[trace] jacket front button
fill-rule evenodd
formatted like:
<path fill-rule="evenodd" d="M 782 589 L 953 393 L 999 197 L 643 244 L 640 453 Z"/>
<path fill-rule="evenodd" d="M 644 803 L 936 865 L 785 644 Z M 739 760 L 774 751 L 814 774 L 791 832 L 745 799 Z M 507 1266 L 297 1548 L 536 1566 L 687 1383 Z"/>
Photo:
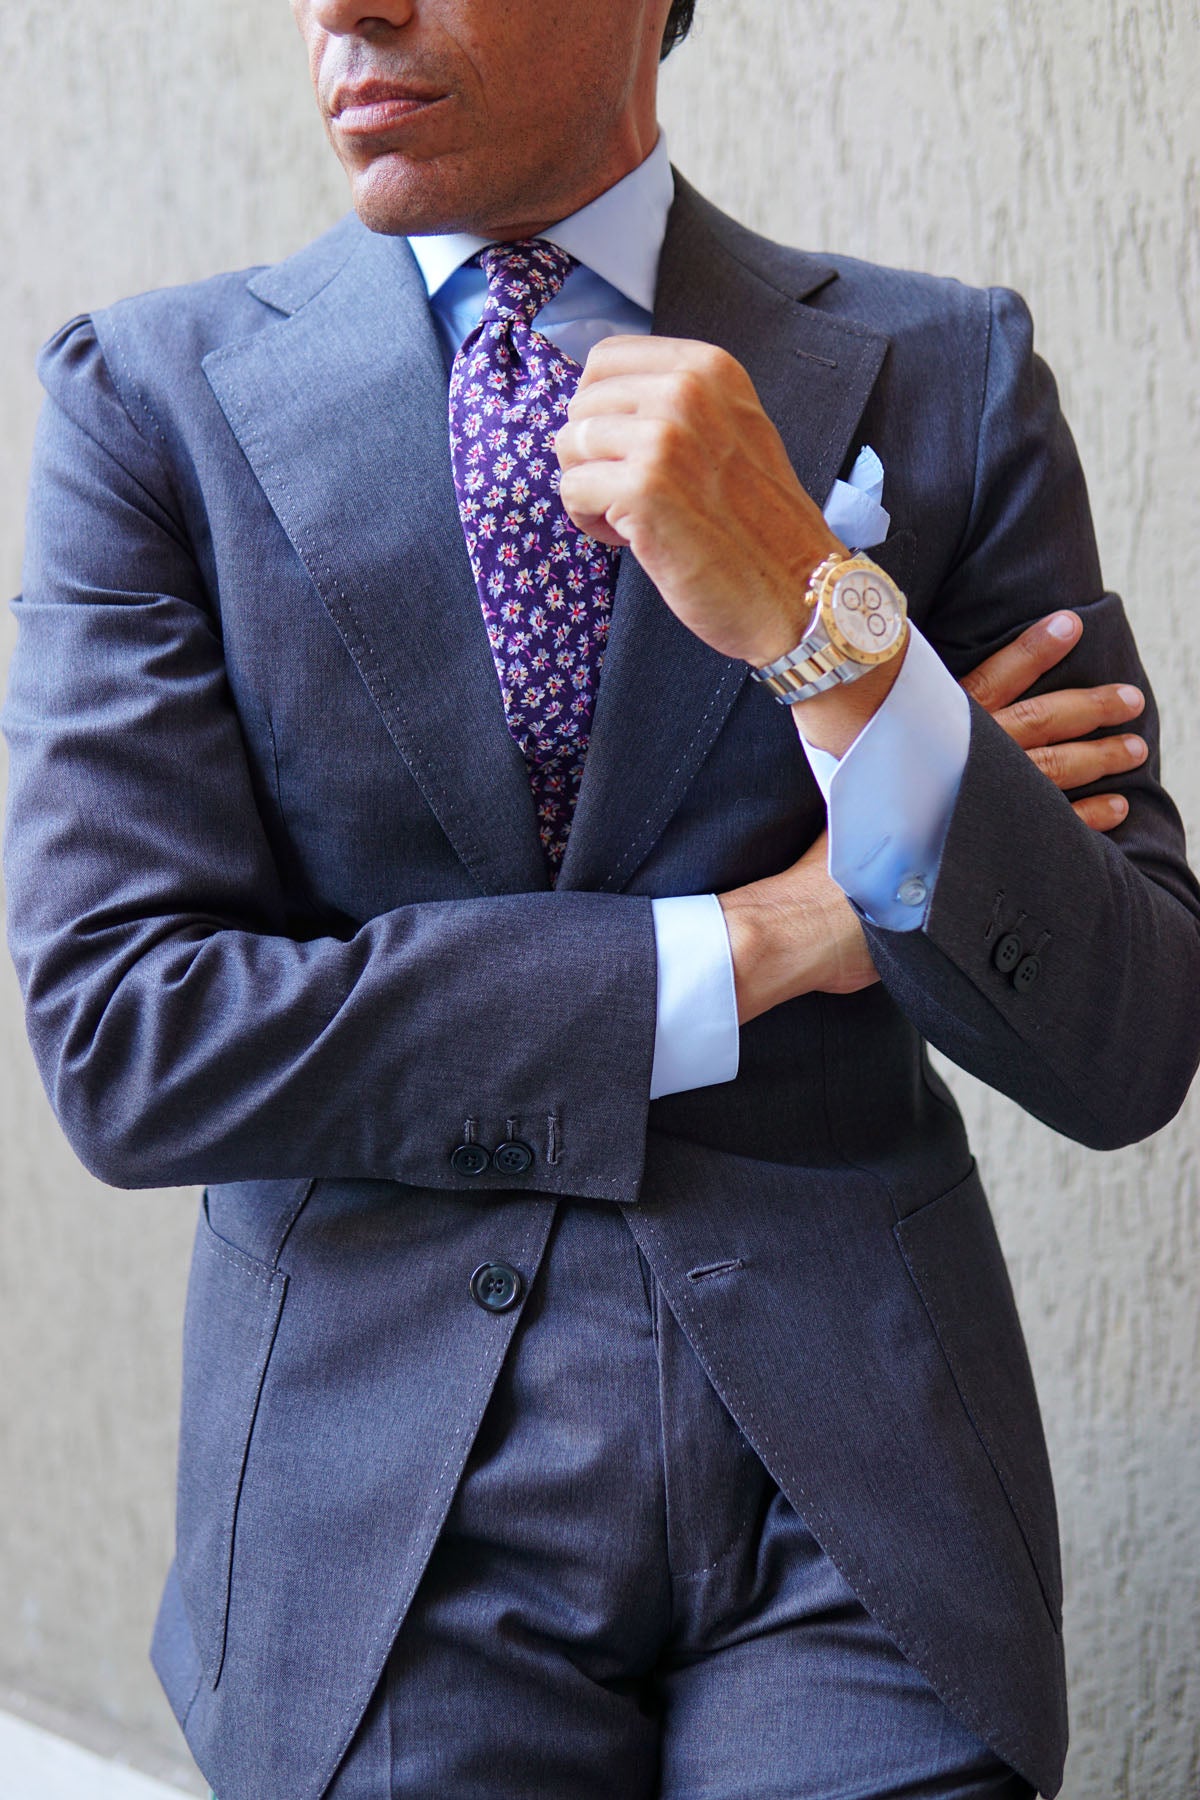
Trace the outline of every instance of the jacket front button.
<path fill-rule="evenodd" d="M 993 954 L 993 961 L 996 968 L 1003 973 L 1011 973 L 1021 960 L 1022 948 L 1019 937 L 1010 932 L 1000 939 Z"/>
<path fill-rule="evenodd" d="M 509 1265 L 502 1263 L 485 1263 L 475 1270 L 470 1281 L 470 1293 L 477 1304 L 486 1310 L 498 1313 L 511 1309 L 521 1298 L 523 1284 L 519 1273 Z"/>
<path fill-rule="evenodd" d="M 1013 986 L 1020 992 L 1026 992 L 1034 985 L 1040 974 L 1040 963 L 1036 957 L 1031 955 L 1023 958 L 1018 964 L 1012 976 Z"/>
<path fill-rule="evenodd" d="M 489 1151 L 482 1145 L 474 1143 L 464 1143 L 457 1146 L 450 1155 L 451 1166 L 458 1174 L 466 1176 L 477 1176 L 487 1169 L 492 1160 Z"/>
<path fill-rule="evenodd" d="M 508 1139 L 497 1146 L 492 1155 L 492 1163 L 495 1170 L 501 1174 L 519 1175 L 527 1171 L 534 1161 L 534 1154 L 531 1148 L 525 1141 L 518 1139 Z"/>

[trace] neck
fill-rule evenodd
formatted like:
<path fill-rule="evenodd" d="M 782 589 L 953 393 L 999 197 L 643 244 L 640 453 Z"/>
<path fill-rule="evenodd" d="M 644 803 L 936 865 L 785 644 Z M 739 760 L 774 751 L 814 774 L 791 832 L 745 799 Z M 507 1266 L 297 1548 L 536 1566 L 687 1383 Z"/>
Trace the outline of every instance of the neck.
<path fill-rule="evenodd" d="M 510 218 L 478 226 L 478 234 L 503 242 L 535 237 L 550 227 L 580 211 L 639 167 L 656 145 L 659 133 L 655 112 L 652 106 L 648 118 L 628 117 L 623 123 L 621 134 L 599 165 L 570 186 L 559 190 L 538 209 L 515 223 Z"/>

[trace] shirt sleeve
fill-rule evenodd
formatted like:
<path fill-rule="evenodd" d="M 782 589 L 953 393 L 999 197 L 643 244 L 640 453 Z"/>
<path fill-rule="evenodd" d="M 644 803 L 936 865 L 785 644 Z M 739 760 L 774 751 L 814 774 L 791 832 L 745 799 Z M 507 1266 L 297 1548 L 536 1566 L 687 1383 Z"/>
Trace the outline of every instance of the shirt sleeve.
<path fill-rule="evenodd" d="M 912 627 L 903 665 L 885 701 L 840 759 L 801 741 L 827 806 L 829 829 L 829 869 L 831 877 L 875 925 L 897 932 L 921 927 L 932 900 L 935 878 L 967 760 L 970 732 L 970 709 L 966 694 L 918 630 Z"/>
<path fill-rule="evenodd" d="M 649 1098 L 734 1079 L 739 1064 L 739 1034 L 732 956 L 723 911 L 715 894 L 652 899 L 658 978 L 656 1026 Z"/>

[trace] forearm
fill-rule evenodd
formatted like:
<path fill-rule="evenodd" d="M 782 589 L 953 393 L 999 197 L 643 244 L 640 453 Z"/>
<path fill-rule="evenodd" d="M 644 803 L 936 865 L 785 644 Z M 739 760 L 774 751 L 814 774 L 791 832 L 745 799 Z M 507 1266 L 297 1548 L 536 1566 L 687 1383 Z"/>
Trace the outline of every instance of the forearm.
<path fill-rule="evenodd" d="M 26 883 L 18 877 L 11 937 L 26 993 L 29 1034 L 48 1092 L 70 1141 L 86 1165 L 115 1186 L 148 1186 L 314 1175 L 386 1178 L 454 1191 L 502 1186 L 632 1201 L 639 1186 L 654 1025 L 654 949 L 649 900 L 623 896 L 531 894 L 416 904 L 370 920 L 346 942 L 328 936 L 305 942 L 192 917 L 104 925 L 96 918 L 46 933 L 33 930 Z M 489 1170 L 474 1178 L 457 1173 L 449 1156 L 465 1135 L 492 1149 L 510 1134 L 530 1144 L 534 1164 L 517 1178 Z"/>
<path fill-rule="evenodd" d="M 729 933 L 734 966 L 739 1026 L 787 1000 L 812 991 L 850 993 L 876 979 L 862 933 L 849 904 L 826 873 L 823 841 L 792 869 L 718 895 Z"/>
<path fill-rule="evenodd" d="M 1141 1139 L 1166 1123 L 1178 1108 L 1200 1061 L 1200 1018 L 1193 999 L 1200 984 L 1200 899 L 1182 856 L 1182 833 L 1170 802 L 1157 785 L 1156 756 L 1121 781 L 1132 801 L 1128 821 L 1111 838 L 1087 828 L 1067 802 L 989 717 L 975 708 L 970 754 L 927 921 L 921 931 L 901 933 L 864 925 L 874 958 L 888 990 L 923 1036 L 967 1069 L 1064 1134 L 1100 1149 Z M 1017 963 L 999 951 L 1002 941 L 1012 936 L 1020 950 Z M 1137 662 L 1125 632 L 1125 667 Z M 1146 734 L 1155 737 L 1152 700 Z"/>

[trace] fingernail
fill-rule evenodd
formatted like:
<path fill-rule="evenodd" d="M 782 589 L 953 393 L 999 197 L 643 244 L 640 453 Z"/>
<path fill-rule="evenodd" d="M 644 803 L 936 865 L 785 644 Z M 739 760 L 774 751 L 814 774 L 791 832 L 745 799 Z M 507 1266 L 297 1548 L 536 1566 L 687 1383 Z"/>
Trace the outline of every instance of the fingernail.
<path fill-rule="evenodd" d="M 1144 699 L 1140 690 L 1130 685 L 1122 685 L 1117 688 L 1118 695 L 1122 702 L 1132 709 L 1144 705 Z"/>
<path fill-rule="evenodd" d="M 1078 622 L 1074 615 L 1067 613 L 1060 613 L 1052 618 L 1047 626 L 1048 634 L 1060 640 L 1067 640 L 1075 636 Z"/>
<path fill-rule="evenodd" d="M 1108 802 L 1108 809 L 1113 817 L 1119 819 L 1124 817 L 1128 810 L 1128 804 L 1126 800 L 1120 797 L 1111 797 Z"/>
<path fill-rule="evenodd" d="M 1146 745 L 1140 737 L 1134 736 L 1126 736 L 1123 741 L 1129 755 L 1139 760 L 1143 758 L 1146 752 Z"/>

